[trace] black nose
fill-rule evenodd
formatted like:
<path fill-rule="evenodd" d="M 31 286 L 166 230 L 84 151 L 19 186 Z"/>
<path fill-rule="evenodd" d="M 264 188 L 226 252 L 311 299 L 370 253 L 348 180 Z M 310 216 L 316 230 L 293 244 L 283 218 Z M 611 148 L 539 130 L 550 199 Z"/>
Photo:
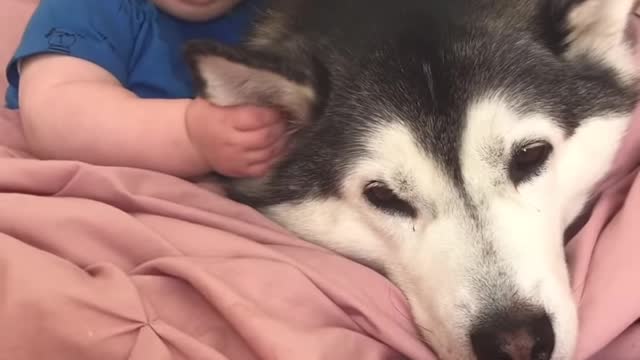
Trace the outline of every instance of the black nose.
<path fill-rule="evenodd" d="M 478 360 L 547 360 L 551 359 L 555 344 L 555 334 L 548 314 L 544 311 L 526 312 L 519 312 L 513 313 L 501 313 L 486 317 L 476 325 L 471 334 L 471 341 L 473 350 Z"/>

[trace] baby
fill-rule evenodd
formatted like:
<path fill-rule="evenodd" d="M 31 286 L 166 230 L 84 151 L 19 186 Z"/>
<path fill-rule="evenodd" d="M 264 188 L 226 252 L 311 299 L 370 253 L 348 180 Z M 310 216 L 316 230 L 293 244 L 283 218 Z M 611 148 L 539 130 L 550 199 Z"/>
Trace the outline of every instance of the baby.
<path fill-rule="evenodd" d="M 190 75 L 182 57 L 182 47 L 187 40 L 198 38 L 212 38 L 230 45 L 241 41 L 259 8 L 256 0 L 41 0 L 26 29 L 21 42 L 7 70 L 9 85 L 5 100 L 9 108 L 20 109 L 26 140 L 34 154 L 45 159 L 77 160 L 100 165 L 144 168 L 183 177 L 197 176 L 212 171 L 231 177 L 251 177 L 264 175 L 284 153 L 287 142 L 284 119 L 275 110 L 254 106 L 222 107 L 194 97 Z"/>

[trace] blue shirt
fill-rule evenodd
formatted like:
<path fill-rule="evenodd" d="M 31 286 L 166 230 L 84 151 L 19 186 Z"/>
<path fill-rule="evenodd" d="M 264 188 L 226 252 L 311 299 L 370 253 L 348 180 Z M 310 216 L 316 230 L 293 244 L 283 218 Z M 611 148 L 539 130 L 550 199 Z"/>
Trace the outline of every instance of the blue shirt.
<path fill-rule="evenodd" d="M 245 0 L 222 16 L 208 22 L 196 23 L 179 20 L 161 11 L 148 0 L 41 0 L 26 28 L 20 44 L 6 70 L 9 86 L 5 95 L 6 106 L 16 110 L 19 104 L 18 93 L 20 75 L 17 68 L 20 60 L 33 55 L 45 53 L 55 53 L 69 55 L 95 63 L 110 72 L 128 89 L 143 98 L 194 98 L 191 75 L 183 58 L 183 46 L 187 40 L 199 38 L 211 38 L 231 45 L 236 44 L 243 39 L 256 12 L 258 0 Z"/>

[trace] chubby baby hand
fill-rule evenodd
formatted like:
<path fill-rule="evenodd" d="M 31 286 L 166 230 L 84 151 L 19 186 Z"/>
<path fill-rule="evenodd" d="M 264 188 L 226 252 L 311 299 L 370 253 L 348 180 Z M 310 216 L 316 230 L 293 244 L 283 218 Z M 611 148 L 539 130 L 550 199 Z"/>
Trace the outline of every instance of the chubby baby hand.
<path fill-rule="evenodd" d="M 203 99 L 197 98 L 189 105 L 186 116 L 186 123 L 187 131 L 191 141 L 196 149 L 212 168 L 216 172 L 229 177 L 257 177 L 265 175 L 284 154 L 287 148 L 288 140 L 285 120 L 278 111 L 262 107 L 251 106 L 219 107 Z"/>

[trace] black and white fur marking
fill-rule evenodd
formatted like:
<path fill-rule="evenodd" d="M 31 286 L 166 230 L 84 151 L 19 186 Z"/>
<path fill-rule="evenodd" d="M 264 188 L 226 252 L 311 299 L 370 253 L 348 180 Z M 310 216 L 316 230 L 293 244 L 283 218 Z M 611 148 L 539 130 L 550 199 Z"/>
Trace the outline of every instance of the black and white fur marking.
<path fill-rule="evenodd" d="M 563 253 L 563 232 L 583 208 L 597 182 L 605 176 L 628 124 L 637 96 L 628 19 L 636 4 L 630 0 L 270 0 L 245 46 L 233 49 L 205 40 L 191 44 L 187 52 L 201 95 L 220 105 L 252 104 L 277 106 L 287 113 L 296 132 L 294 149 L 269 175 L 259 179 L 229 180 L 232 197 L 256 207 L 303 238 L 334 250 L 384 272 L 408 296 L 416 323 L 426 330 L 421 335 L 442 359 L 459 360 L 475 359 L 556 360 L 572 358 L 577 335 L 577 318 Z"/>

